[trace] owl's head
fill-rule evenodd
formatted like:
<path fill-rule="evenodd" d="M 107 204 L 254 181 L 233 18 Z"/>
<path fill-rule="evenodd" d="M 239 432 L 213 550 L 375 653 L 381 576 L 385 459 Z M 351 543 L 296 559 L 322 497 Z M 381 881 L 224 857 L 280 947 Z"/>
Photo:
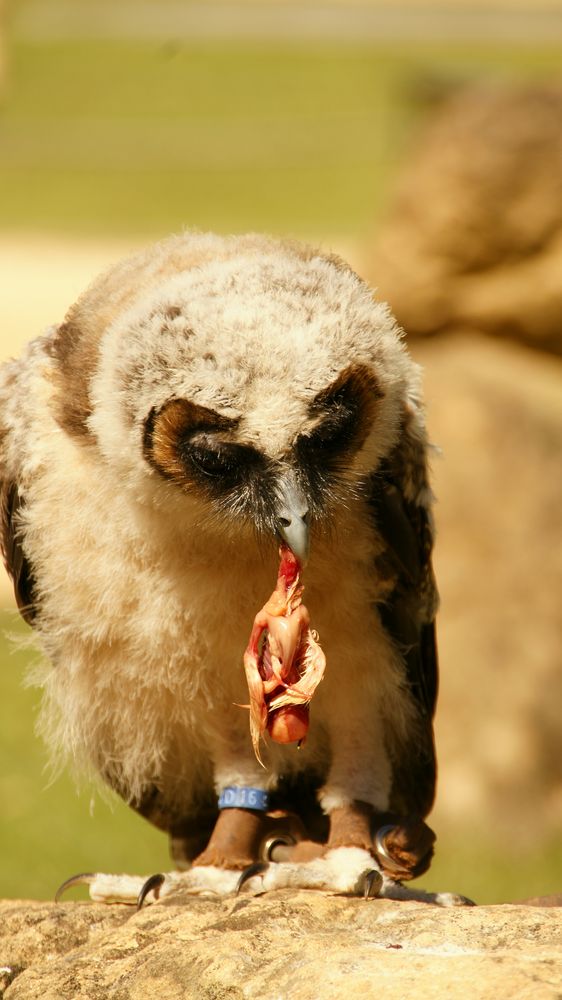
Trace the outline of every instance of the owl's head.
<path fill-rule="evenodd" d="M 251 523 L 261 533 L 283 536 L 302 559 L 306 555 L 309 524 L 326 520 L 360 485 L 390 451 L 399 434 L 405 401 L 416 378 L 415 368 L 405 352 L 396 325 L 385 305 L 375 301 L 371 290 L 345 263 L 306 247 L 255 236 L 227 238 L 189 235 L 173 238 L 118 266 L 95 283 L 70 312 L 59 334 L 57 351 L 65 366 L 66 393 L 61 392 L 60 419 L 66 429 L 89 437 L 129 488 L 162 496 L 171 495 L 225 523 Z"/>

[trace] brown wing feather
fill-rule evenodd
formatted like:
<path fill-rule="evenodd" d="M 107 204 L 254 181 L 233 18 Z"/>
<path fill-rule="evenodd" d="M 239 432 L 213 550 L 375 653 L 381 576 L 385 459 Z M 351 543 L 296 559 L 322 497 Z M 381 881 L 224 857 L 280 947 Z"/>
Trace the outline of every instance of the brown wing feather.
<path fill-rule="evenodd" d="M 437 698 L 438 668 L 434 621 L 437 604 L 437 595 L 431 560 L 433 537 L 428 500 L 429 496 L 424 441 L 418 434 L 411 415 L 406 413 L 402 435 L 398 445 L 372 482 L 371 502 L 378 530 L 386 544 L 385 552 L 377 569 L 388 581 L 389 590 L 385 602 L 377 607 L 382 623 L 402 655 L 407 685 L 417 712 L 417 724 L 412 727 L 410 739 L 396 743 L 391 739 L 389 748 L 393 759 L 393 783 L 390 808 L 399 814 L 423 817 L 430 811 L 435 793 L 436 767 L 432 722 Z"/>
<path fill-rule="evenodd" d="M 32 625 L 35 619 L 34 594 L 34 584 L 31 566 L 24 553 L 21 537 L 20 515 L 25 503 L 15 482 L 5 482 L 0 485 L 0 546 L 5 567 L 13 582 L 16 601 L 21 614 L 27 623 Z"/>

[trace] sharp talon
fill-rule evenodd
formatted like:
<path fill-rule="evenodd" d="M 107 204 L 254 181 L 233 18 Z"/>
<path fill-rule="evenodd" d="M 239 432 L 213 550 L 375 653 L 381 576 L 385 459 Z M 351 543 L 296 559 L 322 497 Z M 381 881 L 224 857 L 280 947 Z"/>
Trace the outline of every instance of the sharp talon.
<path fill-rule="evenodd" d="M 272 855 L 277 848 L 292 848 L 296 843 L 295 839 L 290 834 L 282 834 L 273 834 L 264 841 L 261 852 L 265 861 L 269 862 L 274 861 L 281 861 L 286 860 L 285 854 L 289 853 L 285 850 L 276 858 Z"/>
<path fill-rule="evenodd" d="M 397 828 L 393 825 L 386 825 L 379 828 L 376 833 L 374 839 L 374 847 L 375 853 L 379 855 L 381 859 L 384 859 L 384 867 L 390 871 L 404 874 L 404 868 L 389 852 L 386 846 L 386 838 L 389 833 Z"/>
<path fill-rule="evenodd" d="M 80 885 L 90 885 L 96 877 L 94 873 L 80 873 L 69 878 L 62 883 L 56 891 L 54 899 L 55 903 L 59 902 L 60 898 L 67 889 L 73 886 Z"/>
<path fill-rule="evenodd" d="M 376 897 L 380 891 L 383 884 L 383 877 L 379 870 L 374 869 L 368 872 L 367 872 L 364 878 L 364 899 L 367 900 L 372 897 Z"/>
<path fill-rule="evenodd" d="M 261 861 L 253 863 L 246 867 L 240 876 L 235 889 L 235 895 L 239 894 L 245 882 L 255 876 L 263 874 L 268 869 L 269 865 L 268 863 Z"/>
<path fill-rule="evenodd" d="M 136 906 L 137 912 L 141 909 L 146 898 L 149 892 L 153 891 L 155 899 L 159 899 L 159 891 L 165 880 L 165 875 L 158 873 L 149 877 L 145 882 L 137 898 Z"/>

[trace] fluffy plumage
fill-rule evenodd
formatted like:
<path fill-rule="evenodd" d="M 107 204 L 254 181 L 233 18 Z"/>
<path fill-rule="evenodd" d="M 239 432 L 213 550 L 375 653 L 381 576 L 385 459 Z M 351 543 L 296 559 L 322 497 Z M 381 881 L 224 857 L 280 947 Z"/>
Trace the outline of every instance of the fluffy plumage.
<path fill-rule="evenodd" d="M 50 744 L 90 771 L 97 772 L 135 808 L 170 834 L 177 861 L 210 865 L 234 868 L 258 856 L 261 824 L 230 854 L 218 829 L 208 844 L 217 816 L 217 794 L 230 785 L 267 788 L 301 838 L 375 851 L 372 835 L 385 822 L 395 827 L 377 859 L 382 869 L 409 878 L 430 863 L 432 836 L 423 821 L 433 803 L 435 774 L 432 729 L 437 677 L 433 624 L 437 601 L 430 564 L 432 532 L 418 369 L 409 358 L 390 312 L 346 264 L 307 247 L 258 237 L 184 235 L 155 246 L 103 274 L 71 308 L 63 323 L 30 344 L 22 359 L 3 366 L 0 399 L 3 552 L 24 614 L 34 628 L 51 665 L 45 669 L 42 726 Z M 282 498 L 299 494 L 312 542 L 304 577 L 308 607 L 327 659 L 326 673 L 312 700 L 310 734 L 301 751 L 268 743 L 262 769 L 253 752 L 244 705 L 248 700 L 242 661 L 251 623 L 276 579 Z M 222 823 L 248 820 L 235 809 Z"/>

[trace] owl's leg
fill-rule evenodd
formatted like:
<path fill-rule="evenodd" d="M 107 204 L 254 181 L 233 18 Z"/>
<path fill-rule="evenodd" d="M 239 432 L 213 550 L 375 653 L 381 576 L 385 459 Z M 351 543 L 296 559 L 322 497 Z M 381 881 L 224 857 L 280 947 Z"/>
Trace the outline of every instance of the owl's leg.
<path fill-rule="evenodd" d="M 246 872 L 251 882 L 251 888 L 255 888 L 257 876 L 261 876 L 261 892 L 281 888 L 311 888 L 354 895 L 373 896 L 398 900 L 413 900 L 443 906 L 473 905 L 466 897 L 450 893 L 431 893 L 403 886 L 402 879 L 414 878 L 418 868 L 425 871 L 430 863 L 425 859 L 434 839 L 432 831 L 423 823 L 384 825 L 372 832 L 381 817 L 373 807 L 366 803 L 355 802 L 332 811 L 330 838 L 325 846 L 304 840 L 293 847 L 282 845 L 271 850 L 270 857 L 274 864 L 251 865 Z M 392 837 L 393 855 L 384 842 Z M 244 874 L 239 882 L 238 889 L 245 882 Z M 400 856 L 401 861 L 394 861 L 395 856 Z M 415 861 L 422 854 L 422 862 Z"/>
<path fill-rule="evenodd" d="M 383 812 L 367 802 L 353 801 L 332 810 L 330 816 L 330 834 L 328 844 L 329 848 L 354 845 L 372 852 L 382 872 L 390 878 L 401 881 L 416 878 L 428 870 L 432 859 L 435 834 L 423 820 L 415 817 L 401 817 L 388 812 Z"/>
<path fill-rule="evenodd" d="M 271 864 L 261 872 L 263 890 L 286 887 L 316 888 L 353 894 L 378 895 L 386 898 L 419 900 L 445 906 L 462 905 L 468 902 L 464 897 L 448 893 L 429 893 L 404 887 L 401 880 L 415 877 L 428 869 L 433 851 L 434 834 L 420 818 L 399 818 L 388 813 L 391 767 L 382 735 L 372 723 L 381 714 L 365 695 L 365 685 L 356 684 L 345 688 L 333 701 L 335 708 L 331 735 L 332 764 L 320 801 L 331 822 L 326 846 L 303 841 L 295 846 L 273 849 L 270 854 Z M 251 867 L 248 874 L 255 879 L 255 868 Z"/>
<path fill-rule="evenodd" d="M 268 853 L 269 845 L 294 844 L 305 838 L 306 832 L 297 815 L 282 810 L 267 812 L 263 810 L 238 807 L 225 807 L 221 811 L 207 846 L 194 860 L 188 870 L 154 875 L 149 877 L 95 873 L 86 873 L 74 876 L 61 885 L 55 897 L 57 902 L 67 889 L 80 884 L 88 885 L 90 896 L 96 902 L 117 902 L 141 905 L 146 901 L 151 902 L 174 893 L 181 895 L 199 894 L 228 895 L 237 891 L 240 881 L 256 892 L 261 889 L 261 878 L 251 878 L 250 869 L 254 869 L 257 861 Z M 261 798 L 262 805 L 267 806 L 267 794 L 260 789 L 239 787 L 225 789 L 226 798 L 238 796 L 239 800 Z M 268 865 L 258 864 L 257 876 Z"/>
<path fill-rule="evenodd" d="M 212 866 L 240 871 L 258 858 L 260 846 L 265 834 L 266 824 L 265 813 L 244 808 L 224 808 L 220 813 L 210 839 L 206 847 L 193 861 L 193 867 Z"/>

